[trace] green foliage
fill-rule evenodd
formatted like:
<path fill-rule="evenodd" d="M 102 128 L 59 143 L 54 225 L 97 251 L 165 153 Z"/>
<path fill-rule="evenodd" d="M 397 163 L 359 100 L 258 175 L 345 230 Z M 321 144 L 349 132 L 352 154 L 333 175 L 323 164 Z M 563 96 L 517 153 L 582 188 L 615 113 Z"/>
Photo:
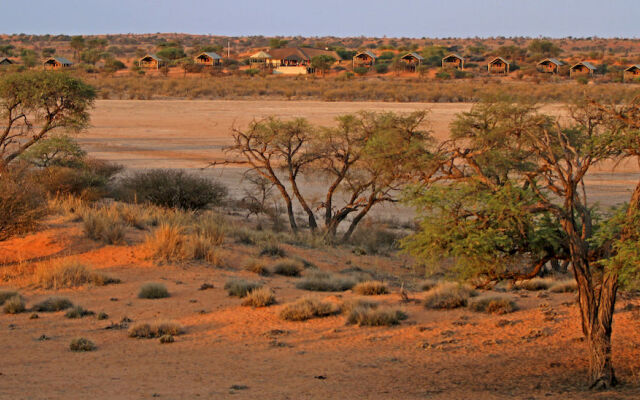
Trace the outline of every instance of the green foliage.
<path fill-rule="evenodd" d="M 355 67 L 353 71 L 357 74 L 361 76 L 362 76 L 366 75 L 369 71 L 369 68 L 365 67 Z"/>
<path fill-rule="evenodd" d="M 318 55 L 311 58 L 311 66 L 316 69 L 322 72 L 323 74 L 330 69 L 331 66 L 336 62 L 336 58 L 326 55 Z"/>
<path fill-rule="evenodd" d="M 447 50 L 445 47 L 437 46 L 427 46 L 421 51 L 421 55 L 425 58 L 422 62 L 423 65 L 435 67 L 436 66 L 441 66 L 442 58 L 446 56 Z"/>
<path fill-rule="evenodd" d="M 388 64 L 375 64 L 374 67 L 375 71 L 379 74 L 383 74 L 387 73 L 389 69 Z"/>
<path fill-rule="evenodd" d="M 43 168 L 55 165 L 59 166 L 76 167 L 81 165 L 86 154 L 74 139 L 68 135 L 64 134 L 58 134 L 41 140 L 32 146 L 23 153 L 20 158 L 36 166 Z"/>
<path fill-rule="evenodd" d="M 562 51 L 559 47 L 552 42 L 548 40 L 540 39 L 535 39 L 531 41 L 527 49 L 532 53 L 536 55 L 548 57 L 555 57 L 559 55 Z"/>
<path fill-rule="evenodd" d="M 281 48 L 286 46 L 288 43 L 288 41 L 286 40 L 281 39 L 277 38 L 271 38 L 269 41 L 269 47 L 273 49 Z"/>
<path fill-rule="evenodd" d="M 158 57 L 170 60 L 175 60 L 180 59 L 186 57 L 183 47 L 164 47 L 159 50 L 155 53 Z"/>

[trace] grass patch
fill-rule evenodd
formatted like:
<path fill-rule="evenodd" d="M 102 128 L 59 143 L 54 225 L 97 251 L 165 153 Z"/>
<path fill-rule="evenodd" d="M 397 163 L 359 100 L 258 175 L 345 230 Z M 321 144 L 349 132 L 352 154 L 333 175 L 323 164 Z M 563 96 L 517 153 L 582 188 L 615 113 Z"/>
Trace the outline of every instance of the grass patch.
<path fill-rule="evenodd" d="M 65 314 L 65 317 L 71 319 L 79 319 L 89 315 L 93 315 L 96 314 L 92 311 L 87 310 L 80 306 L 75 306 L 67 311 Z"/>
<path fill-rule="evenodd" d="M 168 335 L 176 336 L 184 333 L 183 327 L 178 323 L 170 321 L 160 321 L 152 324 L 146 323 L 139 323 L 130 328 L 128 332 L 129 337 L 136 338 L 159 338 Z"/>
<path fill-rule="evenodd" d="M 272 266 L 272 272 L 275 274 L 292 277 L 299 277 L 304 267 L 298 262 L 294 260 L 284 260 L 279 262 Z"/>
<path fill-rule="evenodd" d="M 140 290 L 138 294 L 138 298 L 145 299 L 157 299 L 171 297 L 165 285 L 158 283 L 147 283 L 141 286 Z"/>
<path fill-rule="evenodd" d="M 76 338 L 71 341 L 70 346 L 70 350 L 74 352 L 86 352 L 93 351 L 97 349 L 96 345 L 91 341 L 85 338 Z"/>
<path fill-rule="evenodd" d="M 26 311 L 25 303 L 23 297 L 17 294 L 11 297 L 4 301 L 3 308 L 3 312 L 6 314 L 17 314 Z"/>
<path fill-rule="evenodd" d="M 102 286 L 120 283 L 119 279 L 114 278 L 102 273 L 96 272 L 79 261 L 75 259 L 64 259 L 62 260 L 42 264 L 35 270 L 34 277 L 34 283 L 40 287 L 48 289 L 74 288 L 88 284 L 92 284 L 96 286 Z"/>
<path fill-rule="evenodd" d="M 247 294 L 242 303 L 243 306 L 260 307 L 266 307 L 275 304 L 276 300 L 275 296 L 272 291 L 268 288 L 257 288 L 252 290 Z"/>
<path fill-rule="evenodd" d="M 7 300 L 20 294 L 16 291 L 6 290 L 0 290 L 0 305 L 4 304 Z"/>
<path fill-rule="evenodd" d="M 314 318 L 326 317 L 338 313 L 339 309 L 334 304 L 326 302 L 314 298 L 306 297 L 285 305 L 280 312 L 280 318 L 290 321 L 303 321 Z"/>
<path fill-rule="evenodd" d="M 149 258 L 159 262 L 177 262 L 185 260 L 188 256 L 186 248 L 186 237 L 183 228 L 169 224 L 162 224 L 147 236 L 144 245 L 149 254 Z"/>
<path fill-rule="evenodd" d="M 374 309 L 380 306 L 378 302 L 367 299 L 356 298 L 358 299 L 351 299 L 344 302 L 340 307 L 340 311 L 345 314 L 349 314 L 353 309 L 358 308 L 369 308 Z"/>
<path fill-rule="evenodd" d="M 172 343 L 175 341 L 174 336 L 170 334 L 165 335 L 161 336 L 159 340 L 161 344 L 165 344 Z"/>
<path fill-rule="evenodd" d="M 268 269 L 264 263 L 257 259 L 250 259 L 245 266 L 244 269 L 250 272 L 252 272 L 262 276 L 267 276 L 271 275 L 271 271 Z"/>
<path fill-rule="evenodd" d="M 352 288 L 354 292 L 360 295 L 381 295 L 389 293 L 387 286 L 383 282 L 377 281 L 366 281 L 359 283 Z"/>
<path fill-rule="evenodd" d="M 426 291 L 430 290 L 436 286 L 438 285 L 438 281 L 431 279 L 427 279 L 420 282 L 419 287 L 420 291 Z"/>
<path fill-rule="evenodd" d="M 451 309 L 466 306 L 470 297 L 475 294 L 472 289 L 458 283 L 448 282 L 444 282 L 439 284 L 427 292 L 424 302 L 426 308 L 441 309 Z"/>
<path fill-rule="evenodd" d="M 119 244 L 124 243 L 126 226 L 119 213 L 114 208 L 103 208 L 97 210 L 91 209 L 87 209 L 86 213 L 82 216 L 84 231 L 87 236 L 93 240 L 103 242 L 107 244 Z"/>
<path fill-rule="evenodd" d="M 557 281 L 550 286 L 549 290 L 554 293 L 563 293 L 576 292 L 578 288 L 575 279 L 567 279 L 565 280 Z"/>
<path fill-rule="evenodd" d="M 374 307 L 357 306 L 350 311 L 347 317 L 347 324 L 356 324 L 360 326 L 389 326 L 398 325 L 403 320 L 408 318 L 407 314 L 400 310 L 396 309 L 385 309 Z"/>
<path fill-rule="evenodd" d="M 554 280 L 549 278 L 541 278 L 537 277 L 528 280 L 522 281 L 517 283 L 515 287 L 519 289 L 530 291 L 537 291 L 546 290 L 550 288 L 554 284 Z"/>
<path fill-rule="evenodd" d="M 32 307 L 32 311 L 43 312 L 55 312 L 65 310 L 72 307 L 73 305 L 71 301 L 65 298 L 59 297 L 49 297 L 43 301 L 38 303 Z"/>
<path fill-rule="evenodd" d="M 470 310 L 477 312 L 483 312 L 491 314 L 496 314 L 500 315 L 510 313 L 517 310 L 517 305 L 512 299 L 506 296 L 487 294 L 488 295 L 483 295 L 470 300 L 468 305 Z"/>
<path fill-rule="evenodd" d="M 246 297 L 251 291 L 261 288 L 263 286 L 259 283 L 238 278 L 232 278 L 225 283 L 224 288 L 228 292 L 229 296 L 233 296 L 237 297 L 242 298 Z"/>
<path fill-rule="evenodd" d="M 297 288 L 312 291 L 317 291 L 336 292 L 348 290 L 354 287 L 356 283 L 353 279 L 324 271 L 311 271 L 308 275 L 302 278 L 296 285 Z"/>
<path fill-rule="evenodd" d="M 260 252 L 260 256 L 280 257 L 284 257 L 286 256 L 286 252 L 282 248 L 275 244 L 271 243 L 262 246 Z"/>

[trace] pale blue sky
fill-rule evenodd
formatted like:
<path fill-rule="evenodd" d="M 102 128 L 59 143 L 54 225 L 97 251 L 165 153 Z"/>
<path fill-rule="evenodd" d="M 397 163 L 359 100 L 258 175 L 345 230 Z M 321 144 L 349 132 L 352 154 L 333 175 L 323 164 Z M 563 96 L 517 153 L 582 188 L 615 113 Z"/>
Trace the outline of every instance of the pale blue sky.
<path fill-rule="evenodd" d="M 0 0 L 0 33 L 67 34 L 132 33 L 173 32 L 238 36 L 243 35 L 364 36 L 423 37 L 526 36 L 573 37 L 640 37 L 640 1 L 634 0 L 334 0 L 100 0 Z"/>

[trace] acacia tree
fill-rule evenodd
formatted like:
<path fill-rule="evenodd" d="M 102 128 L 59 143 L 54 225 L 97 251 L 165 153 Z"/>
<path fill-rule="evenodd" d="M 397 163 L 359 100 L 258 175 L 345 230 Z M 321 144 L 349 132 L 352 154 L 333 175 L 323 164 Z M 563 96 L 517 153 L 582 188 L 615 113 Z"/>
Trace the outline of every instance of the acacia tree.
<path fill-rule="evenodd" d="M 459 115 L 452 126 L 452 139 L 442 147 L 442 151 L 421 174 L 422 184 L 414 187 L 409 197 L 422 213 L 421 230 L 404 242 L 405 249 L 422 258 L 454 258 L 455 266 L 451 272 L 461 277 L 483 279 L 485 283 L 505 279 L 526 279 L 536 276 L 547 262 L 554 260 L 570 261 L 577 284 L 582 327 L 589 349 L 591 387 L 608 387 L 616 384 L 616 379 L 611 359 L 611 328 L 616 295 L 620 284 L 636 282 L 639 257 L 633 258 L 628 254 L 638 254 L 638 195 L 634 192 L 631 204 L 624 213 L 611 216 L 598 213 L 589 201 L 584 179 L 590 169 L 603 161 L 632 154 L 629 150 L 638 144 L 638 126 L 635 118 L 615 118 L 630 112 L 585 103 L 569 108 L 569 122 L 539 113 L 535 106 L 495 102 L 476 105 L 470 112 Z"/>
<path fill-rule="evenodd" d="M 42 139 L 47 137 L 51 132 L 59 130 L 79 131 L 87 127 L 89 120 L 89 110 L 92 106 L 96 95 L 95 89 L 78 79 L 62 73 L 42 72 L 30 72 L 10 74 L 0 78 L 0 118 L 3 122 L 0 127 L 0 171 L 5 170 L 10 163 Z"/>
<path fill-rule="evenodd" d="M 237 157 L 211 164 L 248 163 L 253 171 L 272 183 L 280 194 L 285 204 L 292 231 L 298 232 L 293 203 L 297 202 L 307 216 L 310 229 L 316 233 L 319 227 L 316 211 L 324 210 L 324 234 L 331 240 L 336 237 L 340 224 L 355 213 L 342 240 L 348 240 L 358 224 L 377 203 L 397 201 L 395 194 L 399 192 L 408 175 L 406 159 L 420 159 L 428 155 L 429 132 L 421 129 L 426 113 L 418 112 L 405 115 L 390 113 L 363 113 L 338 117 L 338 126 L 333 128 L 320 128 L 312 126 L 304 119 L 284 121 L 272 117 L 262 121 L 253 121 L 246 130 L 234 129 L 234 145 L 227 150 Z M 320 189 L 324 192 L 324 201 L 315 205 L 309 192 Z M 301 178 L 314 180 L 314 189 L 304 193 L 301 185 Z M 340 206 L 336 205 L 338 192 L 343 200 Z M 327 183 L 327 187 L 321 187 L 323 182 Z"/>
<path fill-rule="evenodd" d="M 326 55 L 320 55 L 314 56 L 311 60 L 311 64 L 312 68 L 320 71 L 323 77 L 326 73 L 336 61 L 336 58 Z"/>

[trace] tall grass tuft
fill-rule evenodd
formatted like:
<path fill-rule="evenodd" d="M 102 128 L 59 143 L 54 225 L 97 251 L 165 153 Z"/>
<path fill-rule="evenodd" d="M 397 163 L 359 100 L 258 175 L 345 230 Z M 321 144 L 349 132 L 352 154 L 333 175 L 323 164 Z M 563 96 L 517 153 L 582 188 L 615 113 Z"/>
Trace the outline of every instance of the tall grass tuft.
<path fill-rule="evenodd" d="M 72 258 L 62 259 L 62 260 L 45 263 L 39 265 L 34 272 L 33 282 L 38 286 L 47 289 L 75 288 L 87 284 L 92 284 L 96 286 L 101 286 L 119 283 L 119 279 L 111 277 L 107 275 L 93 270 L 78 260 Z"/>

